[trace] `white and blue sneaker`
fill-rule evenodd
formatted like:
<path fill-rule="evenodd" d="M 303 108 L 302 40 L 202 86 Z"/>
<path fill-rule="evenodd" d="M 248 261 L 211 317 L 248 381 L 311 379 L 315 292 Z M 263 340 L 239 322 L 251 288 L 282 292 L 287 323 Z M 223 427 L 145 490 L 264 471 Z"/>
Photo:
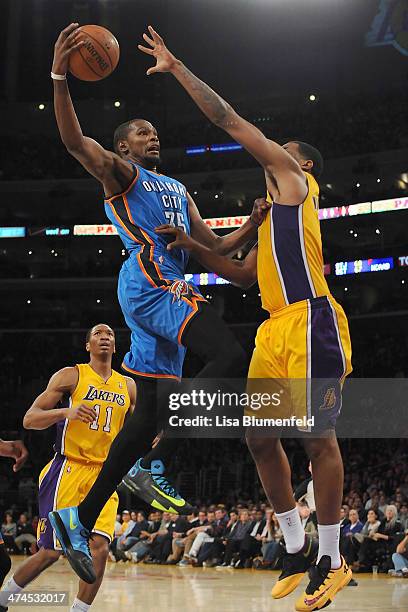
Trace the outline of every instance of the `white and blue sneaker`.
<path fill-rule="evenodd" d="M 96 582 L 96 577 L 89 546 L 90 533 L 82 524 L 78 518 L 78 507 L 70 507 L 50 512 L 48 516 L 51 524 L 66 556 L 72 568 L 79 577 L 79 578 L 89 584 Z"/>

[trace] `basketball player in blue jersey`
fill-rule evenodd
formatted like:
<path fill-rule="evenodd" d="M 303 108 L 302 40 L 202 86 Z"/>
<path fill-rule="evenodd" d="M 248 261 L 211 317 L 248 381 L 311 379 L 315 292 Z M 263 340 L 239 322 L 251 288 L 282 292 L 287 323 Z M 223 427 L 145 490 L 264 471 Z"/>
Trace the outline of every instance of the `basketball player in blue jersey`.
<path fill-rule="evenodd" d="M 157 431 L 156 412 L 156 381 L 162 378 L 176 382 L 180 379 L 186 349 L 191 349 L 206 364 L 198 376 L 211 378 L 239 376 L 246 366 L 246 355 L 227 326 L 194 286 L 187 284 L 183 278 L 188 255 L 181 250 L 168 251 L 166 237 L 156 234 L 155 227 L 172 223 L 206 246 L 223 255 L 232 254 L 254 237 L 268 206 L 254 210 L 248 222 L 234 232 L 222 238 L 213 233 L 203 221 L 191 196 L 180 182 L 157 171 L 160 161 L 160 143 L 155 126 L 143 119 L 134 119 L 119 126 L 114 135 L 114 152 L 105 149 L 93 139 L 84 136 L 75 112 L 66 80 L 70 53 L 83 44 L 78 24 L 73 23 L 63 31 L 56 42 L 51 76 L 54 83 L 54 102 L 56 119 L 62 140 L 67 149 L 103 187 L 105 198 L 105 212 L 116 227 L 129 255 L 120 272 L 118 287 L 118 297 L 127 324 L 131 331 L 131 346 L 123 361 L 124 371 L 138 377 L 138 407 L 112 445 L 107 459 L 93 487 L 79 506 L 72 509 L 73 523 L 68 521 L 62 511 L 58 539 L 62 542 L 69 541 L 78 554 L 69 558 L 73 568 L 81 575 L 88 575 L 93 566 L 86 540 L 101 510 L 123 477 L 127 487 L 158 509 L 187 514 L 191 508 L 164 477 L 164 466 L 179 443 L 176 439 L 161 438 L 159 443 L 145 455 Z"/>
<path fill-rule="evenodd" d="M 13 468 L 14 473 L 15 472 L 19 471 L 25 463 L 28 457 L 28 452 L 24 444 L 21 440 L 7 441 L 0 439 L 0 457 L 4 457 L 13 458 L 15 461 Z M 5 546 L 2 534 L 0 533 L 0 588 L 2 585 L 4 580 L 11 568 L 11 561 Z M 3 609 L 0 605 L 0 611 Z"/>
<path fill-rule="evenodd" d="M 272 589 L 272 596 L 278 600 L 296 589 L 309 568 L 310 583 L 297 600 L 295 606 L 298 612 L 319 610 L 329 605 L 339 591 L 350 582 L 352 574 L 339 550 L 339 513 L 343 492 L 343 464 L 335 433 L 335 424 L 341 408 L 341 388 L 345 378 L 351 370 L 351 345 L 345 313 L 331 294 L 323 273 L 322 243 L 318 215 L 319 177 L 323 162 L 321 155 L 314 147 L 302 142 L 290 142 L 282 146 L 264 136 L 260 130 L 238 115 L 232 107 L 194 74 L 168 50 L 162 38 L 149 25 L 149 33 L 142 36 L 149 46 L 139 45 L 139 49 L 155 59 L 156 63 L 146 73 L 170 72 L 184 88 L 208 119 L 225 131 L 255 157 L 264 169 L 268 200 L 272 205 L 258 231 L 258 243 L 244 261 L 233 262 L 197 243 L 180 228 L 158 228 L 161 234 L 177 238 L 169 248 L 189 250 L 207 267 L 240 286 L 251 285 L 258 279 L 263 306 L 271 315 L 258 329 L 255 348 L 248 373 L 249 385 L 253 379 L 286 379 L 292 385 L 295 409 L 314 417 L 317 426 L 312 433 L 304 433 L 302 441 L 312 463 L 319 536 L 318 552 L 304 532 L 293 495 L 289 462 L 278 437 L 259 437 L 254 429 L 247 431 L 247 440 L 267 496 L 276 513 L 286 544 L 282 573 Z"/>

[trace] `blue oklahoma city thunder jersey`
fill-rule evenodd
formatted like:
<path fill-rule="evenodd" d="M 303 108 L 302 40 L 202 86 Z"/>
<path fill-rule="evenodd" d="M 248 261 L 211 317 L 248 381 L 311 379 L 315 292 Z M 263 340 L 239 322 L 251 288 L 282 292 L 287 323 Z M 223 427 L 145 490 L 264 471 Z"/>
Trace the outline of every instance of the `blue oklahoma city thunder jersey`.
<path fill-rule="evenodd" d="M 136 251 L 147 264 L 153 262 L 153 255 L 156 253 L 165 255 L 167 265 L 171 266 L 176 273 L 183 274 L 188 260 L 188 254 L 179 248 L 167 252 L 166 248 L 169 241 L 165 235 L 156 234 L 154 228 L 163 224 L 170 224 L 183 229 L 186 233 L 190 235 L 190 221 L 186 188 L 183 184 L 173 178 L 151 171 L 132 163 L 135 169 L 135 176 L 128 189 L 122 193 L 105 200 L 105 211 L 108 217 L 115 226 L 125 247 L 129 252 Z"/>

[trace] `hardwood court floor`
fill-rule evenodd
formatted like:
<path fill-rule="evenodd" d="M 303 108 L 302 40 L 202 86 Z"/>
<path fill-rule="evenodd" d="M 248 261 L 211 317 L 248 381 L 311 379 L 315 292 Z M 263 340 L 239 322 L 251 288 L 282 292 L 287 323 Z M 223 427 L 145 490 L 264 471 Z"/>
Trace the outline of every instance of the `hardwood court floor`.
<path fill-rule="evenodd" d="M 274 601 L 270 596 L 271 587 L 279 572 L 264 571 L 197 568 L 184 568 L 125 563 L 116 564 L 108 563 L 103 584 L 91 610 L 95 612 L 130 612 L 134 611 L 153 612 L 160 610 L 171 612 L 202 610 L 209 612 L 293 612 L 296 596 L 292 595 L 279 601 Z M 367 575 L 356 575 L 358 586 L 344 588 L 329 608 L 335 612 L 369 612 L 408 611 L 408 579 L 395 579 L 381 574 L 377 576 Z M 65 560 L 61 559 L 30 586 L 31 590 L 48 589 L 69 591 L 69 603 L 71 604 L 76 594 L 77 583 L 76 578 Z M 36 608 L 42 612 L 70 609 L 68 607 L 43 606 Z M 17 567 L 25 558 L 13 557 L 13 568 Z M 35 606 L 26 606 L 25 609 L 33 610 Z M 24 609 L 11 607 L 10 611 Z"/>

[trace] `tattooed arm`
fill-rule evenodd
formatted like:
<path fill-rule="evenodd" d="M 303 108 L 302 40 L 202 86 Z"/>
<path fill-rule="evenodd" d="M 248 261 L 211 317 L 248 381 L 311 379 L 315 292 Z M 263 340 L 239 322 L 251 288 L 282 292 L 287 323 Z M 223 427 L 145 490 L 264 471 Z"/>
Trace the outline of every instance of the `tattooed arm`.
<path fill-rule="evenodd" d="M 265 171 L 267 179 L 272 182 L 285 201 L 298 202 L 303 201 L 307 194 L 307 188 L 304 175 L 298 162 L 278 143 L 266 138 L 262 132 L 249 122 L 237 114 L 230 104 L 196 76 L 179 60 L 168 50 L 163 40 L 151 26 L 149 26 L 150 37 L 146 34 L 142 35 L 150 47 L 139 45 L 139 49 L 145 53 L 153 56 L 156 60 L 156 65 L 147 71 L 148 75 L 158 72 L 170 72 L 180 83 L 210 121 L 225 131 L 245 148 L 261 164 Z"/>

